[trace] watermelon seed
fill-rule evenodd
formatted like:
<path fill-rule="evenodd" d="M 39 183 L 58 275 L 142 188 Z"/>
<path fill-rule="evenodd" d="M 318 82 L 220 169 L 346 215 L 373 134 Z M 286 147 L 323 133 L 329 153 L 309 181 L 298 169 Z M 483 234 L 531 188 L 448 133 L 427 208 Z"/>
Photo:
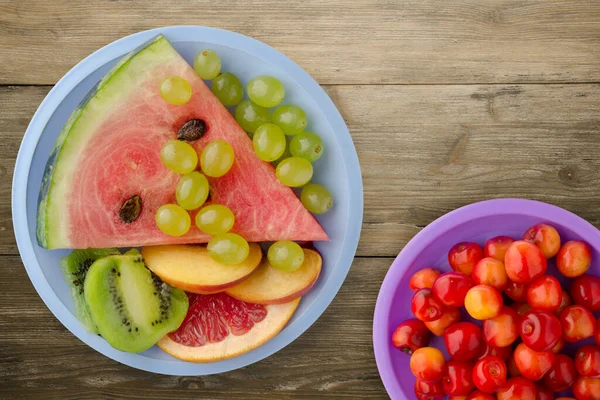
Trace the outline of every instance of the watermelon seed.
<path fill-rule="evenodd" d="M 141 212 L 142 206 L 142 200 L 140 196 L 136 194 L 131 197 L 124 202 L 119 211 L 119 216 L 122 221 L 126 223 L 131 223 L 135 221 L 138 217 Z"/>
<path fill-rule="evenodd" d="M 178 140 L 187 141 L 194 141 L 199 139 L 205 134 L 207 129 L 205 121 L 198 119 L 191 119 L 182 126 L 179 130 L 177 136 Z"/>

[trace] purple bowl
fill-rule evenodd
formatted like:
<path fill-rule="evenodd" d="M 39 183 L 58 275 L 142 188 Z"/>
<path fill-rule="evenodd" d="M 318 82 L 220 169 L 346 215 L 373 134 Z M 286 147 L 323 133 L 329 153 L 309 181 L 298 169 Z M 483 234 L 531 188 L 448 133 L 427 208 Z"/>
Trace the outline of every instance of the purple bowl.
<path fill-rule="evenodd" d="M 423 268 L 432 266 L 444 272 L 450 270 L 446 255 L 451 247 L 460 241 L 473 241 L 483 246 L 486 240 L 499 235 L 508 235 L 518 240 L 530 226 L 540 223 L 547 223 L 554 226 L 560 234 L 563 241 L 572 240 L 585 240 L 592 249 L 592 264 L 590 272 L 600 276 L 600 231 L 583 219 L 572 213 L 561 208 L 541 202 L 519 199 L 499 199 L 476 203 L 455 210 L 441 217 L 419 232 L 404 248 L 393 262 L 384 280 L 379 293 L 374 313 L 373 334 L 374 352 L 379 372 L 387 392 L 392 399 L 414 399 L 414 386 L 415 380 L 409 368 L 409 357 L 392 346 L 391 337 L 396 326 L 407 319 L 413 317 L 410 308 L 412 293 L 408 285 L 411 275 Z M 442 339 L 435 336 L 430 346 L 438 347 L 446 354 Z M 549 273 L 553 273 L 554 267 L 550 266 Z"/>

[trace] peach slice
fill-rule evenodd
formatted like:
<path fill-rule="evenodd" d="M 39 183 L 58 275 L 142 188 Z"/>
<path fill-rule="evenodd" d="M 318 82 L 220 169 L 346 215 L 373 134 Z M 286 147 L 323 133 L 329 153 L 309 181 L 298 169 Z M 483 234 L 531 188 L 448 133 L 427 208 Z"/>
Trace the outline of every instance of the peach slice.
<path fill-rule="evenodd" d="M 211 258 L 205 246 L 201 245 L 169 245 L 144 247 L 141 252 L 147 266 L 151 270 L 165 282 L 173 286 L 192 293 L 205 294 L 216 293 L 224 290 L 239 283 L 251 275 L 260 263 L 262 256 L 262 251 L 259 245 L 251 242 L 249 254 L 245 261 L 236 265 L 226 265 L 219 263 Z"/>
<path fill-rule="evenodd" d="M 302 296 L 308 292 L 316 282 L 320 274 L 322 265 L 322 259 L 319 253 L 308 249 L 304 249 L 305 256 L 304 262 L 299 269 L 290 272 L 280 270 L 271 266 L 268 261 L 267 257 L 264 257 L 260 265 L 252 274 L 249 278 L 234 286 L 225 290 L 227 294 L 239 300 L 250 303 L 259 304 L 280 304 L 285 303 Z"/>

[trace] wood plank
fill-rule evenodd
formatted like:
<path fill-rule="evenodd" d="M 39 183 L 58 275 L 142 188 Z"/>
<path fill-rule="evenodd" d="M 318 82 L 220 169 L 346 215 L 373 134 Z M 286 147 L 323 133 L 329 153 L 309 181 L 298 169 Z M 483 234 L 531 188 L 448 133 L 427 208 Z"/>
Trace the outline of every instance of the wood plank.
<path fill-rule="evenodd" d="M 600 210 L 594 203 L 600 196 L 600 120 L 597 112 L 600 108 L 600 84 L 578 84 L 573 85 L 491 85 L 417 86 L 331 86 L 325 87 L 347 121 L 360 158 L 365 191 L 365 210 L 362 236 L 357 254 L 361 256 L 394 256 L 421 228 L 452 209 L 480 200 L 503 197 L 520 197 L 536 199 L 556 204 L 580 215 L 600 228 Z M 15 240 L 11 233 L 10 192 L 12 171 L 21 136 L 34 110 L 48 91 L 49 87 L 1 87 L 0 92 L 0 168 L 0 233 L 0 254 L 16 254 Z"/>
<path fill-rule="evenodd" d="M 338 0 L 334 3 L 317 0 L 281 0 L 221 1 L 218 8 L 213 1 L 171 1 L 153 0 L 132 2 L 125 0 L 99 0 L 92 4 L 84 0 L 58 0 L 50 2 L 43 0 L 2 0 L 0 4 L 0 71 L 0 84 L 53 84 L 75 64 L 93 51 L 121 37 L 146 29 L 177 24 L 208 25 L 240 32 L 266 42 L 294 59 L 322 84 L 383 84 L 581 82 L 600 81 L 600 2 L 592 0 L 453 0 Z"/>
<path fill-rule="evenodd" d="M 392 260 L 383 258 L 356 260 L 341 291 L 323 316 L 301 337 L 283 350 L 265 360 L 240 370 L 218 375 L 199 377 L 174 377 L 148 373 L 122 365 L 103 356 L 81 342 L 63 327 L 44 305 L 35 292 L 18 257 L 14 256 L 1 256 L 0 268 L 3 272 L 4 287 L 0 294 L 0 359 L 0 398 L 51 398 L 68 399 L 117 397 L 127 399 L 223 398 L 232 399 L 355 399 L 357 391 L 364 399 L 380 399 L 386 397 L 376 369 L 371 342 L 372 316 L 379 286 Z"/>

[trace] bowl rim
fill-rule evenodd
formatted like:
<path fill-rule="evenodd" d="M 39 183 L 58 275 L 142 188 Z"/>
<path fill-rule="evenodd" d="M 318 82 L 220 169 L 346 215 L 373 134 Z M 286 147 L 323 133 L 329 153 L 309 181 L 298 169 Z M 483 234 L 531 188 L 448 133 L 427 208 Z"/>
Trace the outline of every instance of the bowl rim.
<path fill-rule="evenodd" d="M 189 376 L 207 375 L 234 370 L 257 362 L 282 349 L 296 339 L 314 323 L 330 304 L 342 285 L 352 264 L 359 240 L 363 214 L 363 191 L 361 171 L 356 150 L 345 122 L 331 99 L 313 78 L 292 60 L 277 50 L 257 40 L 235 32 L 210 27 L 186 25 L 157 28 L 139 32 L 119 39 L 97 50 L 82 60 L 63 76 L 49 92 L 34 114 L 25 133 L 16 159 L 12 185 L 12 209 L 13 227 L 19 252 L 28 275 L 39 296 L 58 320 L 79 339 L 100 353 L 116 361 L 141 370 L 168 375 Z M 240 49 L 278 67 L 300 85 L 312 101 L 316 103 L 335 134 L 335 139 L 342 153 L 350 196 L 348 206 L 350 215 L 337 264 L 331 266 L 332 270 L 327 286 L 323 287 L 316 300 L 302 315 L 267 343 L 248 353 L 231 359 L 205 364 L 192 363 L 179 360 L 157 360 L 141 354 L 125 353 L 112 348 L 105 341 L 89 339 L 85 330 L 70 311 L 62 303 L 50 286 L 35 255 L 27 221 L 27 189 L 31 164 L 38 142 L 47 123 L 57 107 L 70 92 L 91 73 L 101 66 L 125 54 L 158 34 L 163 34 L 173 42 L 189 42 L 195 37 L 202 38 L 204 42 Z"/>
<path fill-rule="evenodd" d="M 526 215 L 568 226 L 583 236 L 588 237 L 590 242 L 596 241 L 600 242 L 600 231 L 587 221 L 575 214 L 560 207 L 540 201 L 515 198 L 503 198 L 477 202 L 456 209 L 440 217 L 425 227 L 410 240 L 393 261 L 382 283 L 377 299 L 374 311 L 372 339 L 377 367 L 384 386 L 392 399 L 406 398 L 395 374 L 391 355 L 388 350 L 390 337 L 388 322 L 388 317 L 398 282 L 402 279 L 405 270 L 419 254 L 423 248 L 430 244 L 436 237 L 469 220 L 496 215 L 500 215 L 509 213 Z"/>

